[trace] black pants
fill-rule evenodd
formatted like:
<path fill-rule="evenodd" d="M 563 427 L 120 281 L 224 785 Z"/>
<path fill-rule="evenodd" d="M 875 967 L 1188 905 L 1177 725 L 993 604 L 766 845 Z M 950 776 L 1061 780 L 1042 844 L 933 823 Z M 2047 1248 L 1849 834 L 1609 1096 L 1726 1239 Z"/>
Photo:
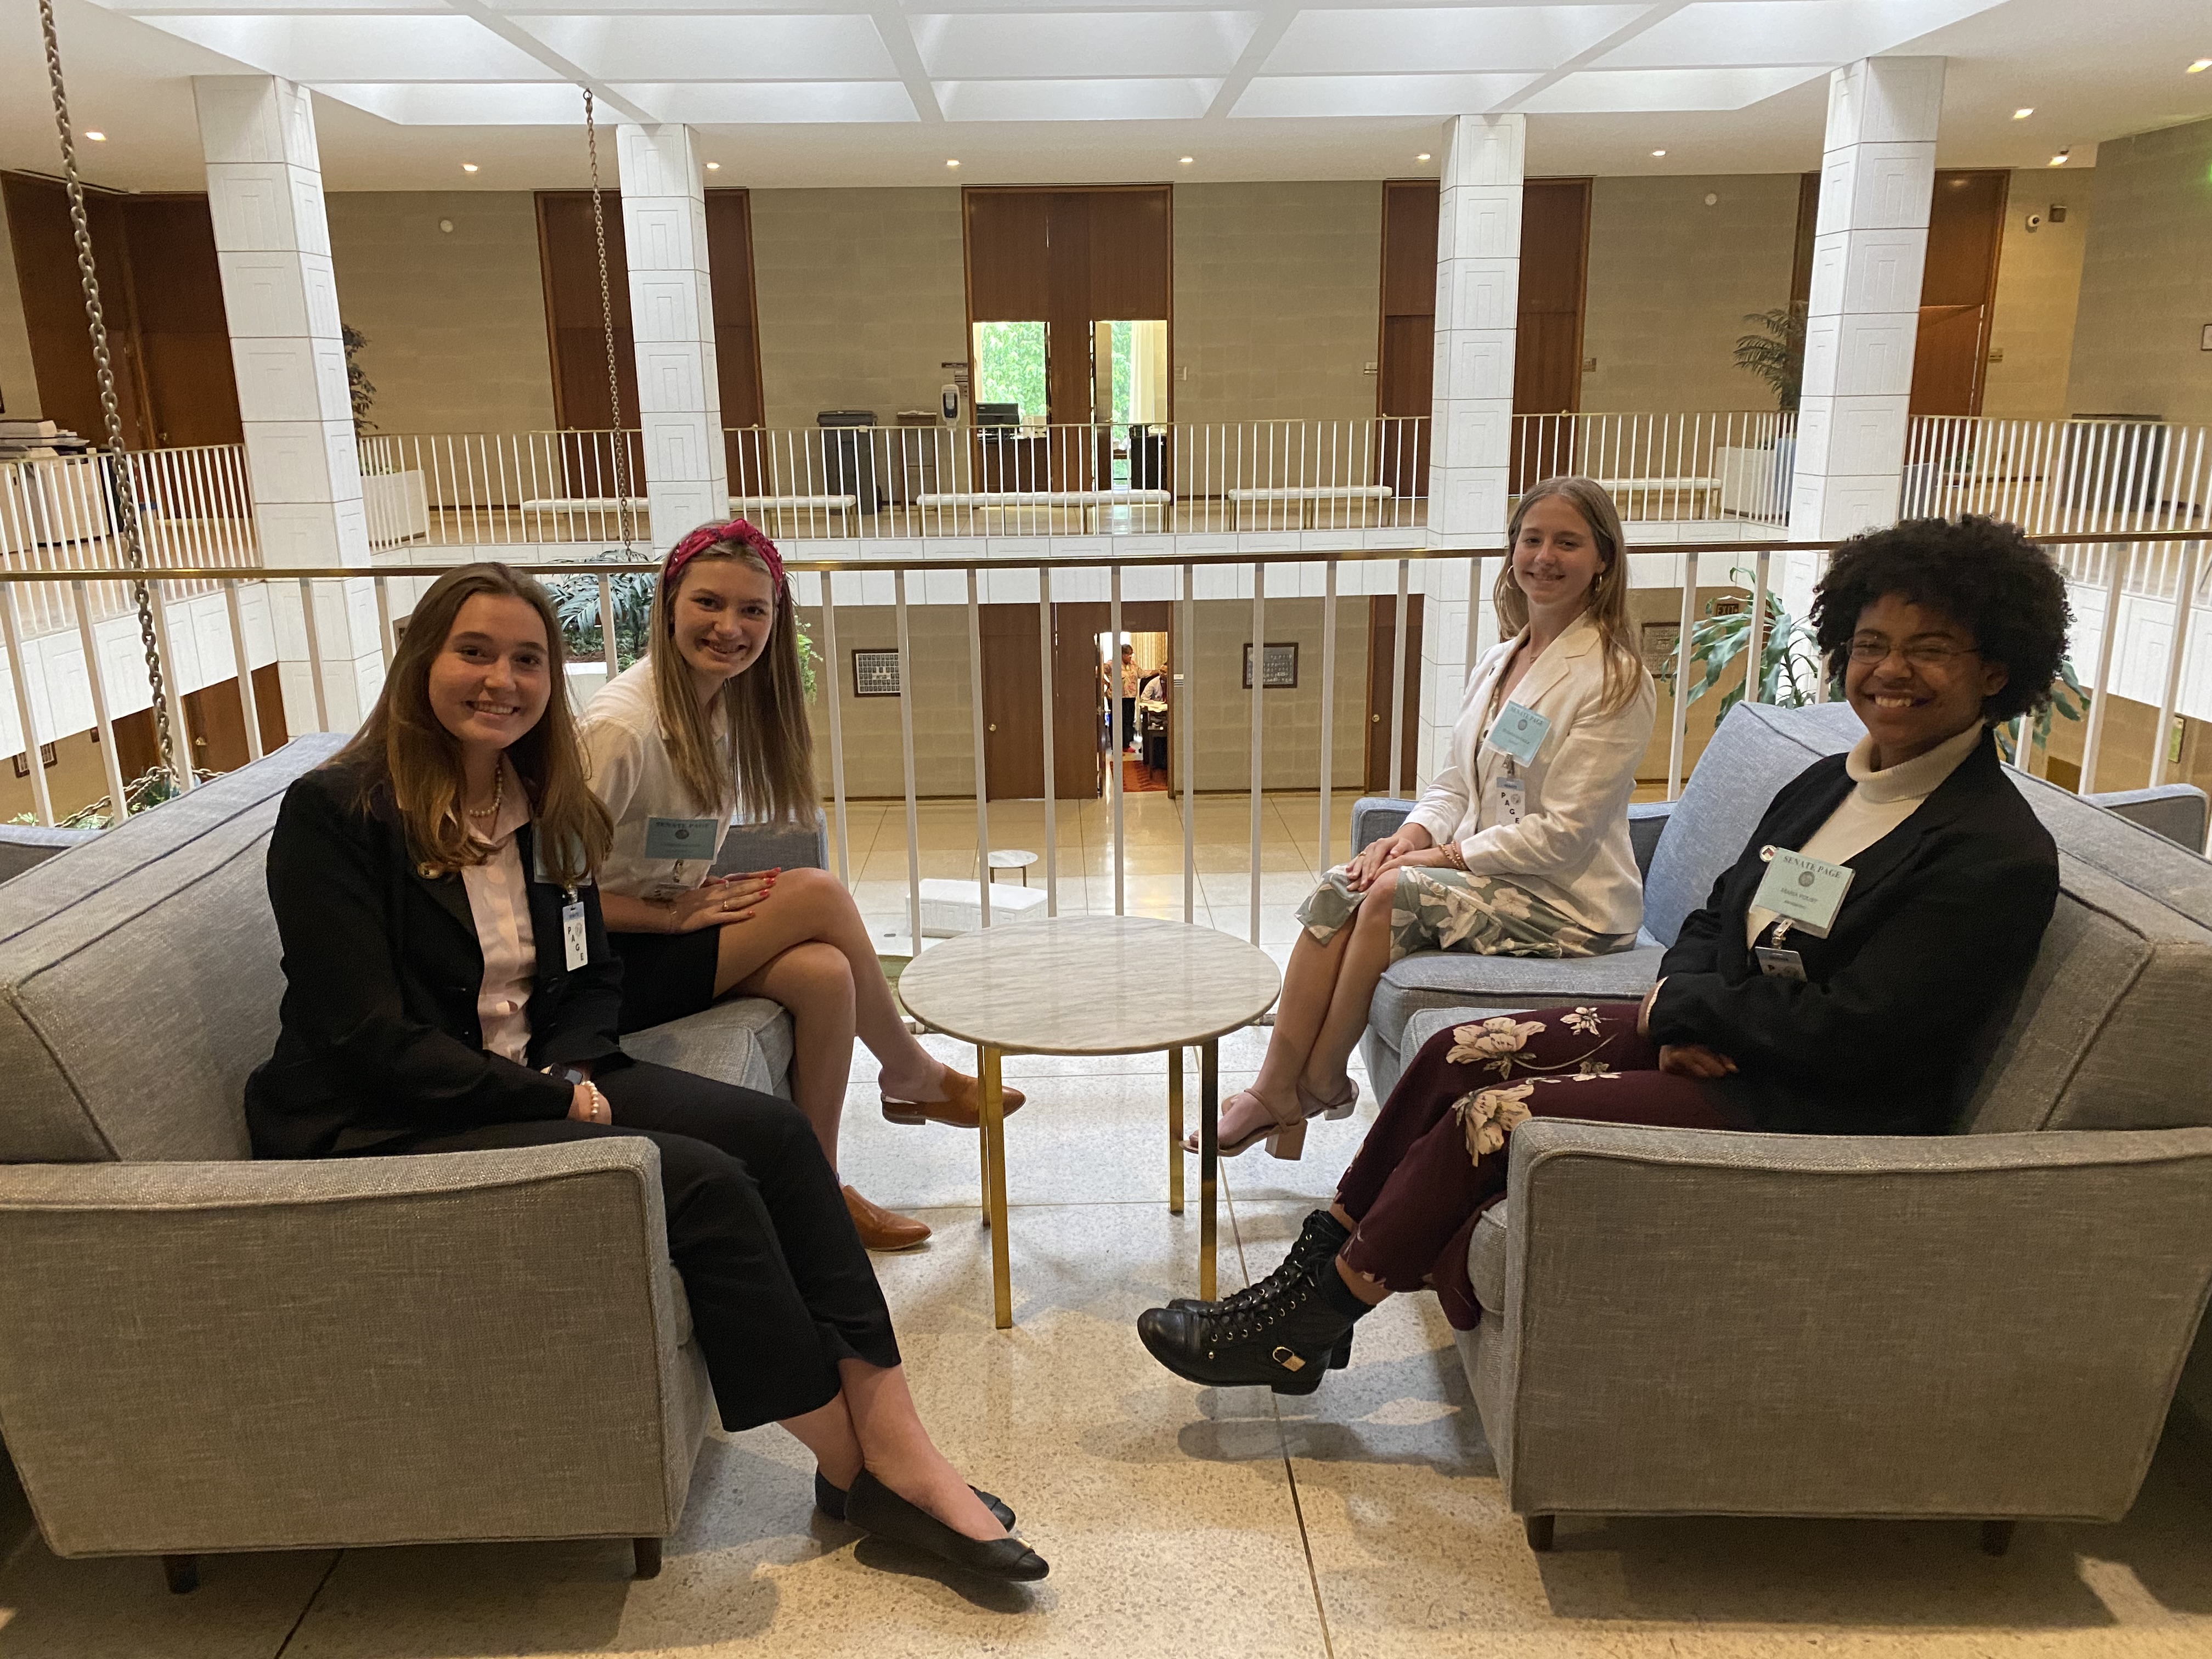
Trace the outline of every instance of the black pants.
<path fill-rule="evenodd" d="M 594 1075 L 616 1120 L 607 1126 L 568 1120 L 497 1124 L 376 1145 L 373 1153 L 423 1153 L 552 1144 L 615 1135 L 645 1135 L 659 1146 L 670 1253 L 684 1284 L 725 1429 L 734 1432 L 824 1407 L 841 1391 L 837 1361 L 853 1358 L 882 1368 L 901 1363 L 888 1310 L 830 1166 L 807 1121 L 788 1101 L 643 1061 L 606 1062 Z"/>

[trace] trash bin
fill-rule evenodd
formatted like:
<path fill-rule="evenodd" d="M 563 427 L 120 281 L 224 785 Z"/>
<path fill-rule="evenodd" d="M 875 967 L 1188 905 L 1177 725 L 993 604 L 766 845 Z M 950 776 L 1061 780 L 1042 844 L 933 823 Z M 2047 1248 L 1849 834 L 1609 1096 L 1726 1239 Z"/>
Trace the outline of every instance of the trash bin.
<path fill-rule="evenodd" d="M 819 410 L 817 425 L 823 430 L 824 477 L 827 494 L 854 495 L 858 512 L 872 513 L 882 504 L 878 488 L 877 455 L 873 431 L 877 422 L 875 411 L 858 410 Z"/>
<path fill-rule="evenodd" d="M 1168 428 L 1161 424 L 1133 424 L 1127 428 L 1129 465 L 1129 487 L 1133 489 L 1166 489 Z"/>

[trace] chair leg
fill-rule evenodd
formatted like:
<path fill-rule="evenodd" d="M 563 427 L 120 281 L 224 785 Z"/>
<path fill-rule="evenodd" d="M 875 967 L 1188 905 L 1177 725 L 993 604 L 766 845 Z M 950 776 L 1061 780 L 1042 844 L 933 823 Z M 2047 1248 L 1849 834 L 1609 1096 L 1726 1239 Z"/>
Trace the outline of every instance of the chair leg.
<path fill-rule="evenodd" d="M 2007 1554 L 2012 1544 L 2016 1526 L 2015 1520 L 1986 1520 L 1980 1523 L 1980 1547 L 1984 1553 L 1995 1557 L 2001 1557 Z"/>
<path fill-rule="evenodd" d="M 663 1540 L 653 1537 L 638 1537 L 633 1540 L 635 1563 L 635 1577 L 639 1580 L 648 1580 L 658 1577 L 661 1571 Z"/>
<path fill-rule="evenodd" d="M 168 1590 L 174 1595 L 190 1594 L 199 1587 L 198 1556 L 191 1554 L 168 1554 L 161 1558 Z"/>
<path fill-rule="evenodd" d="M 1553 1547 L 1555 1517 L 1550 1515 L 1534 1515 L 1523 1516 L 1525 1535 L 1529 1547 L 1535 1553 L 1548 1553 Z"/>

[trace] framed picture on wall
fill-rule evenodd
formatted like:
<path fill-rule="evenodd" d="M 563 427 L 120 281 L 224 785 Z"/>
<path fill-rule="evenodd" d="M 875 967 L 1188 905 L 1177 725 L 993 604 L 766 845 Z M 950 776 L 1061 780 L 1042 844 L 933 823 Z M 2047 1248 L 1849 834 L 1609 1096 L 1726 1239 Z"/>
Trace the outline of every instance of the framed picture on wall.
<path fill-rule="evenodd" d="M 42 768 L 51 768 L 58 764 L 58 756 L 54 744 L 47 743 L 40 745 L 40 756 Z M 19 754 L 11 757 L 15 776 L 19 779 L 28 778 L 29 769 L 26 756 Z"/>
<path fill-rule="evenodd" d="M 856 648 L 851 652 L 854 696 L 898 696 L 902 691 L 898 653 L 895 650 L 870 650 Z"/>
<path fill-rule="evenodd" d="M 1297 686 L 1298 648 L 1297 642 L 1267 642 L 1264 648 L 1262 672 L 1264 689 L 1294 689 Z M 1253 685 L 1252 647 L 1248 641 L 1243 651 L 1243 686 L 1248 690 Z"/>
<path fill-rule="evenodd" d="M 1667 672 L 1675 651 L 1680 631 L 1679 622 L 1644 622 L 1639 627 L 1639 645 L 1642 659 L 1646 669 L 1656 677 Z"/>

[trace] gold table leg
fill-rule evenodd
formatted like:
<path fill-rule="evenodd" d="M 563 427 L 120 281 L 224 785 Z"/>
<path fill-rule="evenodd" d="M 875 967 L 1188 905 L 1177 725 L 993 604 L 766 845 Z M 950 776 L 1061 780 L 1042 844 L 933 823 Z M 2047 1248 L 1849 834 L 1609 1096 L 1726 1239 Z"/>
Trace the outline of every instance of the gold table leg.
<path fill-rule="evenodd" d="M 1208 1302 L 1217 1299 L 1217 1213 L 1218 1146 L 1218 1060 L 1217 1040 L 1207 1039 L 1200 1048 L 1200 1298 Z"/>
<path fill-rule="evenodd" d="M 1012 1325 L 1008 1237 L 1000 1053 L 995 1047 L 985 1046 L 981 1050 L 980 1105 L 984 1154 L 988 1170 L 984 1198 L 991 1234 L 994 1327 L 1003 1330 Z"/>
<path fill-rule="evenodd" d="M 982 1130 L 979 1121 L 978 1139 L 980 1164 L 979 1203 L 983 1224 L 988 1230 L 991 1224 L 990 1200 L 992 1159 L 989 1138 Z M 988 1050 L 979 1044 L 976 1049 L 979 1085 L 979 1115 L 981 1111 L 980 1080 L 988 1063 Z"/>
<path fill-rule="evenodd" d="M 1183 1129 L 1183 1050 L 1180 1046 L 1168 1049 L 1169 1207 L 1171 1214 L 1179 1215 L 1184 1212 Z"/>

